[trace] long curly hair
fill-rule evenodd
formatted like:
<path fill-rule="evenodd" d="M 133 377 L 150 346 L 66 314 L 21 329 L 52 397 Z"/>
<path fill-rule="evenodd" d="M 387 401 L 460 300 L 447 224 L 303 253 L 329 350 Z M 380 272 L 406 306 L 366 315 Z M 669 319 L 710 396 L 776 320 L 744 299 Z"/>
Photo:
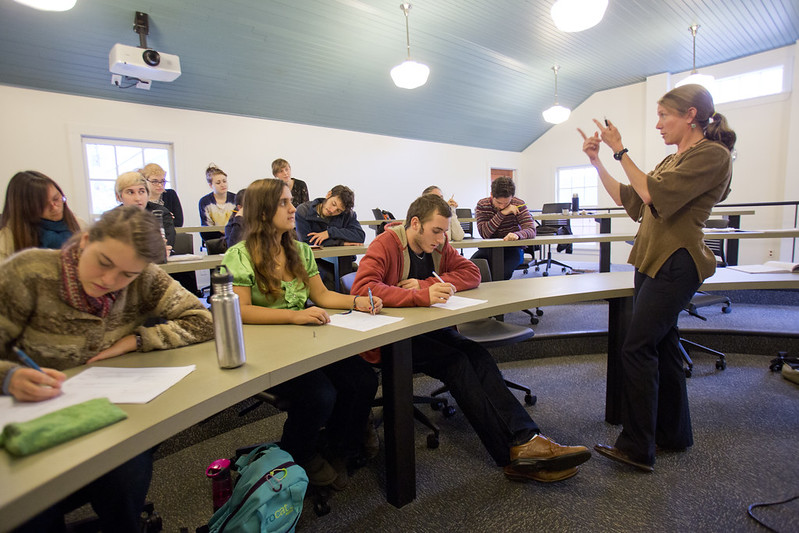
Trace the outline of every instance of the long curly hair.
<path fill-rule="evenodd" d="M 282 297 L 281 276 L 277 274 L 277 258 L 279 254 L 279 247 L 282 247 L 286 258 L 285 271 L 305 285 L 309 284 L 309 276 L 297 250 L 296 234 L 293 229 L 282 233 L 272 224 L 282 193 L 287 186 L 282 180 L 269 178 L 255 181 L 248 186 L 245 193 L 246 206 L 244 210 L 245 228 L 245 244 L 253 263 L 256 283 L 260 291 L 270 299 L 276 300 Z"/>
<path fill-rule="evenodd" d="M 41 223 L 41 216 L 49 201 L 48 194 L 48 188 L 51 184 L 63 197 L 63 189 L 53 180 L 39 171 L 27 170 L 15 174 L 8 183 L 0 228 L 7 227 L 11 230 L 15 251 L 40 246 L 39 229 Z M 75 233 L 81 231 L 76 218 L 64 200 L 63 213 L 63 219 L 69 230 Z"/>

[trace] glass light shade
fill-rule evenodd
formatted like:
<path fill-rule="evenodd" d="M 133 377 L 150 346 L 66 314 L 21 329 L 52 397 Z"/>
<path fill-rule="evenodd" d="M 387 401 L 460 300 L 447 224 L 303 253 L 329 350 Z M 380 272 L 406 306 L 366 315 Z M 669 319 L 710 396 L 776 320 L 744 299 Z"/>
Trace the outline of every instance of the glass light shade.
<path fill-rule="evenodd" d="M 14 0 L 17 2 L 35 9 L 49 11 L 66 11 L 72 9 L 75 5 L 77 0 Z"/>
<path fill-rule="evenodd" d="M 430 71 L 429 67 L 421 63 L 409 59 L 391 69 L 390 74 L 396 86 L 400 88 L 409 89 L 415 89 L 425 84 L 428 78 Z"/>
<path fill-rule="evenodd" d="M 556 104 L 542 112 L 542 114 L 545 120 L 546 121 L 553 124 L 559 124 L 565 121 L 569 118 L 571 111 L 570 109 Z"/>
<path fill-rule="evenodd" d="M 608 4 L 608 0 L 558 0 L 553 5 L 551 9 L 551 15 L 557 28 L 565 32 L 579 32 L 590 28 L 596 25 L 602 20 Z"/>
<path fill-rule="evenodd" d="M 675 84 L 675 87 L 679 87 L 688 84 L 696 84 L 701 85 L 707 89 L 712 95 L 715 89 L 715 79 L 713 76 L 699 73 L 692 73 L 687 77 Z"/>

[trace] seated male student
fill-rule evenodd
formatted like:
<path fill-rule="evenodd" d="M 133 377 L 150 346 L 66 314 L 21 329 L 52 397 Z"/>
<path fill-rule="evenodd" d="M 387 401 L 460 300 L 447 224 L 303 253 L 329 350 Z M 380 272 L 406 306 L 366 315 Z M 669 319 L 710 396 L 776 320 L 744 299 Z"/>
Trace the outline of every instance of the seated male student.
<path fill-rule="evenodd" d="M 576 475 L 578 465 L 591 458 L 590 450 L 582 446 L 563 446 L 542 435 L 527 411 L 509 391 L 494 360 L 485 348 L 461 335 L 452 327 L 412 337 L 413 370 L 436 378 L 448 386 L 452 395 L 497 465 L 503 467 L 504 474 L 512 480 L 550 482 L 563 480 Z M 352 289 L 353 295 L 366 295 L 371 288 L 372 294 L 381 298 L 385 307 L 429 306 L 446 301 L 458 290 L 467 290 L 480 285 L 479 268 L 451 247 L 445 235 L 449 225 L 450 207 L 444 199 L 428 193 L 415 200 L 408 209 L 405 225 L 390 226 L 371 243 L 360 264 Z M 379 361 L 379 350 L 362 354 L 370 363 Z M 445 282 L 439 282 L 432 272 L 437 273 Z"/>
<path fill-rule="evenodd" d="M 491 183 L 491 196 L 478 201 L 475 212 L 476 223 L 478 231 L 483 239 L 502 239 L 506 241 L 513 241 L 534 238 L 536 234 L 534 223 L 524 201 L 515 196 L 515 185 L 512 179 L 508 177 L 499 177 Z M 516 267 L 522 263 L 524 247 L 504 247 L 504 268 L 502 279 L 506 280 L 511 278 Z M 483 258 L 491 261 L 492 250 L 488 248 L 480 248 L 471 258 Z M 498 272 L 492 277 L 498 280 Z"/>
<path fill-rule="evenodd" d="M 351 244 L 362 244 L 365 240 L 365 233 L 357 219 L 357 215 L 354 211 L 354 192 L 344 185 L 335 185 L 324 198 L 319 198 L 300 204 L 295 214 L 296 231 L 298 240 L 312 245 L 327 246 L 337 246 Z M 322 259 L 316 261 L 326 287 L 331 288 L 335 285 L 333 265 L 329 261 Z M 342 263 L 350 264 L 355 260 L 355 256 L 340 257 Z M 347 269 L 339 275 L 350 271 Z"/>

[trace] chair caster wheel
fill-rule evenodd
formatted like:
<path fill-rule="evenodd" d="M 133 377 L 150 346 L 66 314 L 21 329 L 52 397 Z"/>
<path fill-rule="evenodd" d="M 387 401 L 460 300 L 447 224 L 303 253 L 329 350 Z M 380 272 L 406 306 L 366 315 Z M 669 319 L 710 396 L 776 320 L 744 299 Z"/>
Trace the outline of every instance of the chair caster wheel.
<path fill-rule="evenodd" d="M 727 306 L 722 308 L 722 313 L 727 314 L 731 313 L 732 310 L 730 306 Z"/>
<path fill-rule="evenodd" d="M 726 368 L 726 361 L 719 360 L 715 362 L 716 369 L 724 371 Z"/>
<path fill-rule="evenodd" d="M 529 394 L 525 394 L 524 398 L 525 402 L 528 406 L 532 406 L 536 404 L 537 402 L 537 396 Z"/>
<path fill-rule="evenodd" d="M 435 400 L 430 403 L 431 410 L 437 411 L 441 410 L 446 406 L 447 402 L 444 400 Z"/>
<path fill-rule="evenodd" d="M 543 316 L 544 312 L 544 311 L 540 309 L 535 309 L 537 310 L 535 312 L 538 317 Z"/>
<path fill-rule="evenodd" d="M 567 269 L 565 268 L 563 268 L 561 269 L 563 273 L 565 273 Z"/>
<path fill-rule="evenodd" d="M 688 368 L 686 368 L 685 370 L 684 368 L 685 377 L 687 378 L 691 378 L 692 374 L 692 370 Z"/>
<path fill-rule="evenodd" d="M 449 418 L 453 417 L 456 413 L 456 408 L 455 410 L 454 406 L 447 405 L 443 410 L 443 414 L 445 418 Z"/>
<path fill-rule="evenodd" d="M 530 321 L 532 325 L 536 325 L 539 323 L 539 319 L 535 317 L 531 317 L 530 320 Z"/>
<path fill-rule="evenodd" d="M 437 435 L 433 434 L 429 434 L 427 437 L 427 447 L 430 449 L 437 449 L 439 446 L 439 439 Z"/>
<path fill-rule="evenodd" d="M 546 271 L 542 273 L 543 278 L 544 277 L 547 277 L 548 275 L 548 271 L 547 273 Z"/>

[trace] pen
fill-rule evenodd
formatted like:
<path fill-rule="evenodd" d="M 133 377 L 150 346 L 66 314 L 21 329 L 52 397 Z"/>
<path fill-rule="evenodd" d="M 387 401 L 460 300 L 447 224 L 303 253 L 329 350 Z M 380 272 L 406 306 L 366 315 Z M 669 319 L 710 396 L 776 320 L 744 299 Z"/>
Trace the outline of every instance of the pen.
<path fill-rule="evenodd" d="M 607 118 L 605 116 L 604 120 L 605 126 L 608 127 L 609 127 L 609 123 Z"/>
<path fill-rule="evenodd" d="M 17 356 L 24 365 L 29 367 L 40 372 L 44 373 L 37 363 L 32 360 L 24 351 L 15 346 L 13 349 Z"/>
<path fill-rule="evenodd" d="M 442 283 L 446 283 L 434 270 L 432 273 L 435 278 L 440 282 Z"/>
<path fill-rule="evenodd" d="M 368 288 L 368 294 L 370 305 L 370 313 L 374 315 L 374 302 L 372 293 L 371 288 Z"/>

